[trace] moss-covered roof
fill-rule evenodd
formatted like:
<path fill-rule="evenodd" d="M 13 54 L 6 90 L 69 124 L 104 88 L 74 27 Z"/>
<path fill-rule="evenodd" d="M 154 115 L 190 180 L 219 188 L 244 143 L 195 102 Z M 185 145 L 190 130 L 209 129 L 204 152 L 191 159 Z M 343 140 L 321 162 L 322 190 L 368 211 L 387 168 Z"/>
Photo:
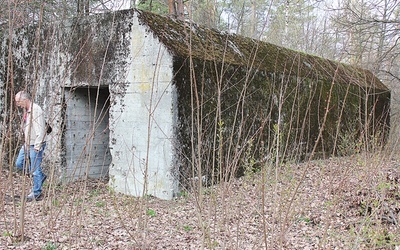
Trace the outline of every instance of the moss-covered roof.
<path fill-rule="evenodd" d="M 288 75 L 292 75 L 327 81 L 334 81 L 343 84 L 352 84 L 384 90 L 389 90 L 377 77 L 368 70 L 341 63 L 296 51 L 279 46 L 249 38 L 233 34 L 224 33 L 213 29 L 209 29 L 198 25 L 147 12 L 137 10 L 140 22 L 148 27 L 169 50 L 176 56 L 185 57 L 191 56 L 198 59 L 211 61 L 224 62 L 229 64 L 238 65 L 273 73 L 282 73 Z"/>

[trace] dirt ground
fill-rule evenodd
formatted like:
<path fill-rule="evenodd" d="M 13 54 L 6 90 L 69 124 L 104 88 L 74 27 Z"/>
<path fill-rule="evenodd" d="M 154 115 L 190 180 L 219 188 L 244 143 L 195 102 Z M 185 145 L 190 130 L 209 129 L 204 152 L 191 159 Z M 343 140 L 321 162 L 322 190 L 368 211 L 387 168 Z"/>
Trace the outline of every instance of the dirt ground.
<path fill-rule="evenodd" d="M 3 169 L 0 176 L 1 193 L 0 249 L 400 249 L 400 161 L 377 156 L 356 155 L 356 156 L 313 161 L 299 164 L 284 164 L 278 167 L 266 165 L 260 172 L 248 174 L 244 177 L 211 187 L 203 188 L 194 192 L 182 191 L 180 197 L 170 201 L 161 200 L 153 197 L 136 198 L 116 193 L 102 181 L 80 181 L 66 185 L 57 185 L 49 178 L 44 187 L 44 199 L 24 204 L 21 199 L 31 184 L 30 179 Z"/>

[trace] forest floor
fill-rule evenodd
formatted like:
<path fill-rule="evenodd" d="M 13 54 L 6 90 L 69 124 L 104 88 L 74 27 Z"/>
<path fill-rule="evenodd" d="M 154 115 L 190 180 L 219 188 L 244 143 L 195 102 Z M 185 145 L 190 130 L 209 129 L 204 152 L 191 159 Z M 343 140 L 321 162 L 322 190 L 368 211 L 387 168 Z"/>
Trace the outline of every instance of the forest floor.
<path fill-rule="evenodd" d="M 0 249 L 207 249 L 400 249 L 400 161 L 380 156 L 355 155 L 356 156 L 318 160 L 297 164 L 285 164 L 279 167 L 267 166 L 258 173 L 249 173 L 244 177 L 192 192 L 182 192 L 180 197 L 170 201 L 162 200 L 152 197 L 136 198 L 113 192 L 104 181 L 82 181 L 60 186 L 50 180 L 45 183 L 44 190 L 45 195 L 42 200 L 26 203 L 20 199 L 28 190 L 31 180 L 18 174 L 2 169 L 0 177 Z"/>

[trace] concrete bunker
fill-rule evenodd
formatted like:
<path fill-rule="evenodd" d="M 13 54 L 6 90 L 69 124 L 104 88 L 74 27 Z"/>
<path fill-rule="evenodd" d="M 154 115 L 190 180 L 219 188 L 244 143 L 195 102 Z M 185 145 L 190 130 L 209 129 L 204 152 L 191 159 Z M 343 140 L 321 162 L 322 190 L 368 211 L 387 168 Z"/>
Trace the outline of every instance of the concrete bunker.
<path fill-rule="evenodd" d="M 111 13 L 88 16 L 49 25 L 43 28 L 31 27 L 15 31 L 11 40 L 4 38 L 0 50 L 0 96 L 4 102 L 8 60 L 10 57 L 15 68 L 13 76 L 14 82 L 27 83 L 28 88 L 37 87 L 36 98 L 45 108 L 54 131 L 48 142 L 48 164 L 62 180 L 109 176 L 109 185 L 116 191 L 135 196 L 151 195 L 164 199 L 172 199 L 179 190 L 179 185 L 190 177 L 217 176 L 221 179 L 235 174 L 236 166 L 243 164 L 248 152 L 254 160 L 261 160 L 265 149 L 274 147 L 273 142 L 278 138 L 276 130 L 280 130 L 282 143 L 291 147 L 278 150 L 294 151 L 294 161 L 308 154 L 313 148 L 327 110 L 325 127 L 316 148 L 326 155 L 335 154 L 331 147 L 342 134 L 355 131 L 353 141 L 363 137 L 380 135 L 384 138 L 389 126 L 390 90 L 369 71 L 252 39 L 205 28 L 197 25 L 137 10 L 126 10 Z M 11 41 L 14 55 L 9 56 L 7 46 Z M 30 60 L 39 55 L 41 60 Z M 32 61 L 38 62 L 35 66 L 29 65 Z M 35 47 L 38 40 L 40 47 Z"/>

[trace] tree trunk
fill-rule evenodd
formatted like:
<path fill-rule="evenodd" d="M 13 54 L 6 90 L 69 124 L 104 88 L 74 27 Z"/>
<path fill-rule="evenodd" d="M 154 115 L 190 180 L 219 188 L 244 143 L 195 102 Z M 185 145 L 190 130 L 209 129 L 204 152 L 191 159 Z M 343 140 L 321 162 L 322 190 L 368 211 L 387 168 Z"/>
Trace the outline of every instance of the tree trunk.
<path fill-rule="evenodd" d="M 89 0 L 78 0 L 77 3 L 77 13 L 79 14 L 88 15 L 89 13 Z"/>
<path fill-rule="evenodd" d="M 175 0 L 168 0 L 168 5 L 169 13 L 170 15 L 174 15 L 175 13 Z"/>
<path fill-rule="evenodd" d="M 184 7 L 183 0 L 168 0 L 168 2 L 169 14 L 175 18 L 182 20 L 184 20 Z"/>

